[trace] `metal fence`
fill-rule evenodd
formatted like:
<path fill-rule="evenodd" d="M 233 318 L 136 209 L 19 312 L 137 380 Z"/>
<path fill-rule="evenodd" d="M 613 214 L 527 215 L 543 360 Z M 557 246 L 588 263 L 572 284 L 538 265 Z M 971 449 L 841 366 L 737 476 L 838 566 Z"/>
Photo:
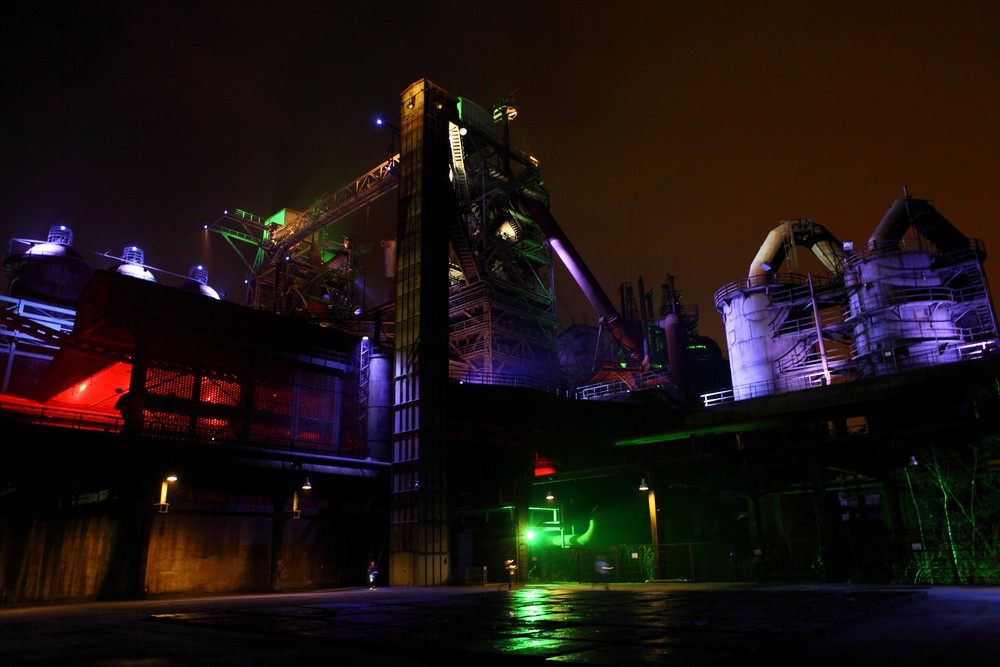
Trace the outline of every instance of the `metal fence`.
<path fill-rule="evenodd" d="M 818 555 L 820 549 L 814 540 L 804 540 L 797 542 L 786 542 L 779 548 L 749 551 L 735 549 L 731 542 L 688 542 L 661 544 L 655 558 L 650 544 L 625 544 L 564 549 L 550 548 L 529 550 L 525 583 L 571 582 L 596 584 L 603 582 L 597 564 L 603 560 L 612 566 L 608 578 L 610 583 L 638 583 L 650 581 L 707 582 L 805 582 L 822 580 L 823 574 Z"/>

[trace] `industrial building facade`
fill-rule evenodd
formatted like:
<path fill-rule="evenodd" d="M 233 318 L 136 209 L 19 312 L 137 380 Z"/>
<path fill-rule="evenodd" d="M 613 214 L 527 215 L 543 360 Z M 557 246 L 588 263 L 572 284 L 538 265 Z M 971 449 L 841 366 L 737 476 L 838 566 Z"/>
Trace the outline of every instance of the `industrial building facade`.
<path fill-rule="evenodd" d="M 643 285 L 613 306 L 550 213 L 537 160 L 509 146 L 508 124 L 517 115 L 513 100 L 501 99 L 489 110 L 421 79 L 400 95 L 400 153 L 303 213 L 285 210 L 265 219 L 242 211 L 224 215 L 211 230 L 252 249 L 246 306 L 220 301 L 197 270 L 179 287 L 157 284 L 133 248 L 115 270 L 92 271 L 72 250 L 72 234 L 62 227 L 4 260 L 11 296 L 4 297 L 2 422 L 8 466 L 0 498 L 2 599 L 6 602 L 367 585 L 366 564 L 375 559 L 386 585 L 409 586 L 591 579 L 596 557 L 613 560 L 621 580 L 895 581 L 916 576 L 993 577 L 998 546 L 974 531 L 955 544 L 973 507 L 983 526 L 994 520 L 990 499 L 960 506 L 970 470 L 982 493 L 996 485 L 998 385 L 996 318 L 982 266 L 986 248 L 962 235 L 926 201 L 908 197 L 893 205 L 865 249 L 851 250 L 811 220 L 785 221 L 767 237 L 745 280 L 720 288 L 714 304 L 726 323 L 730 377 L 719 382 L 719 349 L 697 334 L 697 313 L 680 302 L 669 278 L 658 309 Z M 390 192 L 398 196 L 395 237 L 383 243 L 392 297 L 373 306 L 353 294 L 354 246 L 335 232 L 336 221 Z M 552 280 L 553 256 L 562 261 L 596 310 L 599 327 L 559 335 Z M 812 250 L 824 269 L 800 273 L 795 248 Z M 570 351 L 582 340 L 607 356 L 588 365 Z M 952 538 L 938 536 L 939 510 L 951 507 Z M 967 463 L 965 477 L 944 474 Z"/>

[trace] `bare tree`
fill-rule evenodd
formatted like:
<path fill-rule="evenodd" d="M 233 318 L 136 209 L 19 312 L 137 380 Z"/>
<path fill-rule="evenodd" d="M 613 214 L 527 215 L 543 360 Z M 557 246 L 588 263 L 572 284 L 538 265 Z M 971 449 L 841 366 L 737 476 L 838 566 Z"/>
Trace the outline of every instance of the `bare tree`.
<path fill-rule="evenodd" d="M 916 554 L 918 569 L 916 580 L 934 584 L 947 581 L 955 584 L 1000 583 L 1000 470 L 995 470 L 1000 462 L 1000 436 L 987 436 L 964 442 L 939 442 L 922 448 L 916 455 L 915 465 L 906 468 L 906 476 L 920 534 L 922 550 Z"/>

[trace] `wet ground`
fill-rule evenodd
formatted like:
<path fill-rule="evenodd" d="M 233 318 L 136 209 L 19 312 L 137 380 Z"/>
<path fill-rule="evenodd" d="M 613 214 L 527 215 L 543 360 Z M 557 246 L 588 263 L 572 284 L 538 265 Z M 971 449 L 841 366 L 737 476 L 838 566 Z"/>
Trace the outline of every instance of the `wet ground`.
<path fill-rule="evenodd" d="M 556 663 L 594 665 L 878 664 L 989 664 L 1000 651 L 1000 588 L 645 584 L 612 586 L 556 585 L 469 588 L 465 587 L 352 589 L 292 594 L 179 599 L 0 609 L 0 665 L 171 666 L 183 665 L 288 665 L 301 661 L 346 665 L 435 665 L 469 662 L 480 665 Z"/>

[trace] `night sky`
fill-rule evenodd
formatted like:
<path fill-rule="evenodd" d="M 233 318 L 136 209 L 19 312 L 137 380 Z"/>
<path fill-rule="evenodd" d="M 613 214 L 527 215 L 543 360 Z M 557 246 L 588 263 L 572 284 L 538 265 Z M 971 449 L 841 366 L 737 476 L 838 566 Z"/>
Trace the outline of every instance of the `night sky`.
<path fill-rule="evenodd" d="M 556 219 L 614 301 L 623 280 L 653 288 L 674 274 L 685 303 L 701 310 L 701 332 L 724 344 L 722 322 L 712 303 L 717 288 L 743 277 L 767 233 L 785 219 L 810 218 L 840 239 L 864 243 L 905 186 L 915 198 L 928 199 L 962 232 L 987 243 L 990 284 L 1000 284 L 1000 204 L 996 195 L 1000 161 L 1000 4 L 993 2 L 781 2 L 409 1 L 300 0 L 280 2 L 21 2 L 5 9 L 0 210 L 1 237 L 43 238 L 54 223 L 72 227 L 77 251 L 119 254 L 132 243 L 143 248 L 149 265 L 183 275 L 192 264 L 206 263 L 211 284 L 233 301 L 243 301 L 237 255 L 220 236 L 200 231 L 229 207 L 267 216 L 285 207 L 302 210 L 385 160 L 390 137 L 372 124 L 376 114 L 397 115 L 401 90 L 423 78 L 485 107 L 512 93 L 520 111 L 510 130 L 516 146 L 538 157 Z M 557 293 L 563 320 L 597 317 L 563 271 Z M 364 233 L 377 242 L 378 224 L 366 220 Z M 93 255 L 98 269 L 113 264 Z"/>

